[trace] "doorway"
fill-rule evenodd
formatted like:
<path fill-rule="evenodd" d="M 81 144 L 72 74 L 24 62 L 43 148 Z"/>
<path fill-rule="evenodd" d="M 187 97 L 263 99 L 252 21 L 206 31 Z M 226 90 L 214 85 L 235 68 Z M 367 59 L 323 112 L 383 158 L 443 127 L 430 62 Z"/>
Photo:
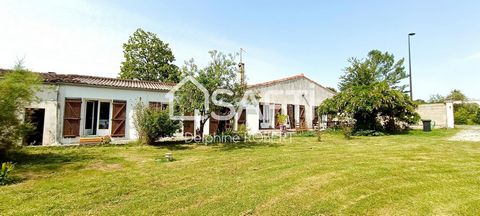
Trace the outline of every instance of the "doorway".
<path fill-rule="evenodd" d="M 25 114 L 25 119 L 26 121 L 31 123 L 33 127 L 33 130 L 27 135 L 26 136 L 24 140 L 24 144 L 29 145 L 42 145 L 43 141 L 43 136 L 45 117 L 45 109 L 37 109 L 27 108 Z"/>
<path fill-rule="evenodd" d="M 87 101 L 86 106 L 85 121 L 85 125 L 84 129 L 85 131 L 85 135 L 95 135 L 97 130 L 97 120 L 96 116 L 98 115 L 98 108 L 97 110 L 98 105 L 98 101 Z"/>
<path fill-rule="evenodd" d="M 103 101 L 89 100 L 86 102 L 85 113 L 84 135 L 88 135 L 95 136 L 95 135 L 102 136 L 109 135 L 110 133 L 111 121 L 110 123 L 111 117 L 111 101 Z"/>

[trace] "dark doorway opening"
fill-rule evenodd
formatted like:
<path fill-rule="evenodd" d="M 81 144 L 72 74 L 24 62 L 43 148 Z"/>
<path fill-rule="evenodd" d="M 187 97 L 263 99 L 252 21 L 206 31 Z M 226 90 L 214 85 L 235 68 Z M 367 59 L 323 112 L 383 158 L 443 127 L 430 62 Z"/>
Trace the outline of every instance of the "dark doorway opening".
<path fill-rule="evenodd" d="M 33 125 L 33 130 L 27 135 L 26 136 L 24 140 L 24 144 L 29 145 L 42 145 L 43 141 L 44 122 L 45 120 L 45 109 L 37 109 L 27 108 L 25 114 L 25 120 Z"/>

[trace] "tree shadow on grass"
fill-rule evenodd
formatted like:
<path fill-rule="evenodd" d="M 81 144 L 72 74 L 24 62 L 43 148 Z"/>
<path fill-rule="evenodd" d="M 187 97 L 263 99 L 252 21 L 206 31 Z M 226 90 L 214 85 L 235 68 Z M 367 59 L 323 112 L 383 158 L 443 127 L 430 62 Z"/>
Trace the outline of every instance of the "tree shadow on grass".
<path fill-rule="evenodd" d="M 160 149 L 167 149 L 172 151 L 181 150 L 186 150 L 193 149 L 194 147 L 192 143 L 188 143 L 182 140 L 183 141 L 167 141 L 157 142 L 152 145 Z"/>
<path fill-rule="evenodd" d="M 34 171 L 48 170 L 53 171 L 57 170 L 63 166 L 70 163 L 91 160 L 96 157 L 93 155 L 77 152 L 62 152 L 58 153 L 48 152 L 36 152 L 32 153 L 21 150 L 13 153 L 10 157 L 15 164 L 20 167 L 24 167 L 31 166 Z"/>

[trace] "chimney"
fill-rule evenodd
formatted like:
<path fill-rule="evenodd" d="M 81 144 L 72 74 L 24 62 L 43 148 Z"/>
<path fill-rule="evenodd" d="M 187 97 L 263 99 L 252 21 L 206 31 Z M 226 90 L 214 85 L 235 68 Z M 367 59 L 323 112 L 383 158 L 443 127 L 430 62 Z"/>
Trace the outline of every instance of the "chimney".
<path fill-rule="evenodd" d="M 245 85 L 245 64 L 241 62 L 238 64 L 238 68 L 240 73 L 240 83 L 241 85 Z"/>

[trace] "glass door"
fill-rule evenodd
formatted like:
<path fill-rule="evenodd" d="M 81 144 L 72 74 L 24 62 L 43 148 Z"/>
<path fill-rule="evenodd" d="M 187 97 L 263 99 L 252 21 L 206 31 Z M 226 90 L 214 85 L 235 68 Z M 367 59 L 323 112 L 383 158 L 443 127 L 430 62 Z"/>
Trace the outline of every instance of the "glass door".
<path fill-rule="evenodd" d="M 85 114 L 85 119 L 84 134 L 87 135 L 95 135 L 96 133 L 96 122 L 97 116 L 96 118 L 97 112 L 97 106 L 98 102 L 96 101 L 87 101 L 86 105 Z"/>
<path fill-rule="evenodd" d="M 111 121 L 111 102 L 100 101 L 98 104 L 98 111 L 99 109 L 98 118 L 98 122 L 97 135 L 102 136 L 109 135 L 110 133 Z"/>

